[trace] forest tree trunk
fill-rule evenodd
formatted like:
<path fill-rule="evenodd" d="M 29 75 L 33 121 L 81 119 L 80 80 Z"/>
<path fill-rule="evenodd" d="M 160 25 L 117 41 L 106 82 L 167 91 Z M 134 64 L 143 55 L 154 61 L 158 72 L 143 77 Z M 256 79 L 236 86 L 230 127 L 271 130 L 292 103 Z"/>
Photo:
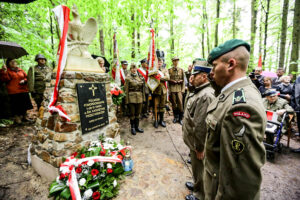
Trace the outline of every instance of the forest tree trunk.
<path fill-rule="evenodd" d="M 215 30 L 215 47 L 219 46 L 218 45 L 218 26 L 219 22 L 220 10 L 220 0 L 217 0 L 216 15 L 216 21 L 217 19 Z"/>
<path fill-rule="evenodd" d="M 262 64 L 264 67 L 266 56 L 267 43 L 268 23 L 268 19 L 269 15 L 270 5 L 271 0 L 267 0 L 267 9 L 265 15 L 266 15 L 265 18 L 265 23 L 264 38 L 264 50 Z"/>
<path fill-rule="evenodd" d="M 236 38 L 236 12 L 237 14 L 236 7 L 236 0 L 233 0 L 233 5 L 234 3 L 233 10 L 233 24 L 232 29 L 233 35 L 233 39 Z"/>
<path fill-rule="evenodd" d="M 279 63 L 278 68 L 280 68 L 284 69 L 285 52 L 286 44 L 287 26 L 287 18 L 288 14 L 289 0 L 284 0 L 283 6 L 282 17 L 281 35 L 280 42 L 280 46 Z"/>
<path fill-rule="evenodd" d="M 100 27 L 99 34 L 100 50 L 102 56 L 105 56 L 105 51 L 104 40 L 103 25 L 102 19 L 100 15 L 99 16 Z"/>
<path fill-rule="evenodd" d="M 298 62 L 297 64 L 299 57 L 300 33 L 300 0 L 295 0 L 294 15 L 293 23 L 292 42 L 291 56 L 289 68 L 289 72 L 298 72 Z"/>
<path fill-rule="evenodd" d="M 171 37 L 170 45 L 171 55 L 171 59 L 174 56 L 175 50 L 174 32 L 174 10 L 173 5 L 174 7 L 173 0 L 172 3 L 170 11 L 170 39 Z"/>
<path fill-rule="evenodd" d="M 252 68 L 253 68 L 253 63 L 254 57 L 253 59 L 254 51 L 255 39 L 256 35 L 256 31 L 257 27 L 256 28 L 257 14 L 257 4 L 256 0 L 252 0 L 251 3 L 251 31 L 250 46 L 251 44 L 250 58 L 249 67 Z"/>
<path fill-rule="evenodd" d="M 133 26 L 132 29 L 132 45 L 131 58 L 135 58 L 135 26 Z M 132 24 L 134 24 L 135 17 L 134 13 L 134 9 L 133 11 L 133 15 L 132 13 L 131 18 Z"/>

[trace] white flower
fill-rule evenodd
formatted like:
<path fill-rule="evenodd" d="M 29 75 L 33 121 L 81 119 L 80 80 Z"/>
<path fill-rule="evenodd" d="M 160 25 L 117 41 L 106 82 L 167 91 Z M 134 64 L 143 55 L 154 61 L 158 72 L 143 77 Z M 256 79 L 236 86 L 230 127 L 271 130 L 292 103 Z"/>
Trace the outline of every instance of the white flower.
<path fill-rule="evenodd" d="M 69 181 L 67 179 L 66 184 L 69 188 Z"/>
<path fill-rule="evenodd" d="M 88 174 L 89 171 L 86 169 L 84 169 L 82 173 L 84 174 Z"/>
<path fill-rule="evenodd" d="M 79 181 L 79 185 L 82 186 L 85 184 L 86 180 L 85 178 L 81 178 Z"/>
<path fill-rule="evenodd" d="M 120 144 L 118 144 L 117 147 L 119 150 L 123 149 L 124 147 Z"/>
<path fill-rule="evenodd" d="M 111 169 L 112 167 L 112 166 L 109 162 L 107 165 L 107 168 Z"/>
<path fill-rule="evenodd" d="M 113 182 L 113 186 L 116 187 L 117 185 L 117 181 L 115 179 Z"/>
<path fill-rule="evenodd" d="M 100 167 L 103 168 L 104 167 L 104 163 L 102 162 L 100 162 Z"/>
<path fill-rule="evenodd" d="M 60 169 L 61 173 L 65 174 L 66 173 L 70 173 L 70 171 L 68 167 L 61 167 Z"/>
<path fill-rule="evenodd" d="M 97 143 L 97 141 L 91 141 L 90 146 L 92 147 L 96 145 Z"/>
<path fill-rule="evenodd" d="M 89 160 L 87 164 L 87 165 L 91 167 L 94 163 L 94 161 L 93 160 Z"/>
<path fill-rule="evenodd" d="M 84 197 L 85 199 L 89 199 L 92 195 L 93 193 L 92 189 L 89 189 L 84 192 Z"/>
<path fill-rule="evenodd" d="M 95 149 L 93 148 L 89 148 L 88 151 L 93 151 Z"/>

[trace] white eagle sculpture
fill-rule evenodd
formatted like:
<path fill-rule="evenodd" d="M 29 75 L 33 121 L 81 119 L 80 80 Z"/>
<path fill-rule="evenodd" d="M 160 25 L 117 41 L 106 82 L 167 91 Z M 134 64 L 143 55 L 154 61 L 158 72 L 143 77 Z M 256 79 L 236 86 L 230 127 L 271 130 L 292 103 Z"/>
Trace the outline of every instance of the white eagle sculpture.
<path fill-rule="evenodd" d="M 74 3 L 72 10 L 73 19 L 69 24 L 67 40 L 68 40 L 68 55 L 72 55 L 80 57 L 88 58 L 92 58 L 90 53 L 88 51 L 88 47 L 89 45 L 93 40 L 96 36 L 97 32 L 97 23 L 95 19 L 93 18 L 89 18 L 84 25 L 83 23 L 82 25 L 77 9 L 77 7 Z"/>

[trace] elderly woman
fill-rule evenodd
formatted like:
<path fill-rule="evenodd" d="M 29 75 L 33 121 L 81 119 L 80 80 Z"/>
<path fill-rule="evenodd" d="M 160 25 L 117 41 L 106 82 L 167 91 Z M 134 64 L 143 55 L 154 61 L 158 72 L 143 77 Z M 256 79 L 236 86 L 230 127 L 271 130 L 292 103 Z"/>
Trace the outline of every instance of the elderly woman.
<path fill-rule="evenodd" d="M 263 81 L 263 85 L 258 88 L 263 98 L 264 97 L 267 95 L 265 93 L 267 90 L 272 88 L 272 79 L 269 77 L 264 77 Z"/>
<path fill-rule="evenodd" d="M 277 89 L 280 93 L 279 97 L 280 97 L 288 101 L 292 100 L 291 99 L 292 92 L 293 88 L 292 84 L 290 82 L 291 80 L 290 76 L 282 76 L 280 79 L 281 83 L 277 86 Z"/>
<path fill-rule="evenodd" d="M 105 64 L 105 60 L 101 57 L 97 57 L 96 59 L 101 69 L 105 72 L 106 72 L 106 69 L 104 65 Z"/>
<path fill-rule="evenodd" d="M 125 92 L 126 96 L 125 99 L 125 103 L 128 105 L 130 112 L 131 134 L 136 135 L 136 131 L 137 132 L 143 133 L 143 129 L 139 129 L 139 117 L 141 113 L 143 103 L 145 100 L 144 82 L 143 81 L 137 73 L 137 68 L 135 64 L 131 64 L 130 69 L 130 73 L 127 77 L 126 76 L 124 88 L 125 86 Z"/>
<path fill-rule="evenodd" d="M 11 102 L 11 111 L 14 116 L 16 124 L 21 124 L 21 120 L 26 121 L 27 121 L 26 116 L 26 111 L 33 108 L 31 102 L 29 95 L 29 92 L 27 84 L 27 75 L 22 69 L 17 66 L 17 63 L 15 59 L 11 59 L 9 58 L 6 62 L 6 66 L 2 66 L 4 67 L 0 70 L 0 80 L 4 82 L 6 82 L 7 91 L 9 95 Z"/>

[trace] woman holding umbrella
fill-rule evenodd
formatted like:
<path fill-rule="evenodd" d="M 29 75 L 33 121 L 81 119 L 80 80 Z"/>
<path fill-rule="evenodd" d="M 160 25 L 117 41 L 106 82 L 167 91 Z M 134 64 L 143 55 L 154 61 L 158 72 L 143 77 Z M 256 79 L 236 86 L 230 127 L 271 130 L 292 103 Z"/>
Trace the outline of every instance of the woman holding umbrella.
<path fill-rule="evenodd" d="M 15 59 L 8 58 L 6 61 L 6 66 L 2 66 L 4 67 L 0 70 L 0 80 L 4 82 L 6 82 L 7 91 L 9 95 L 11 102 L 11 111 L 14 116 L 14 119 L 17 124 L 19 124 L 23 121 L 27 121 L 26 116 L 26 111 L 33 108 L 31 102 L 29 95 L 29 92 L 27 84 L 27 75 L 24 70 L 23 70 L 17 66 L 17 63 Z"/>

